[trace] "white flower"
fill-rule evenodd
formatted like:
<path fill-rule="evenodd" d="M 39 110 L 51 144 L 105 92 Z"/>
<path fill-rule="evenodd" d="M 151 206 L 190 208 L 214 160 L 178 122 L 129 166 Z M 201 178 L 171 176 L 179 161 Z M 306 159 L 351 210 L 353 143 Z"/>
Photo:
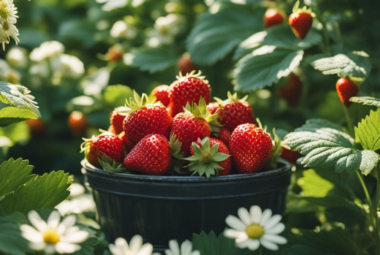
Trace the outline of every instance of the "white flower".
<path fill-rule="evenodd" d="M 19 68 L 25 68 L 27 65 L 27 60 L 28 62 L 26 50 L 24 48 L 18 47 L 13 47 L 7 54 L 6 58 L 9 64 L 14 67 Z"/>
<path fill-rule="evenodd" d="M 152 255 L 153 250 L 153 246 L 149 243 L 147 243 L 143 245 L 143 240 L 141 236 L 139 235 L 135 235 L 131 240 L 129 244 L 129 246 L 125 239 L 121 238 L 118 238 L 115 240 L 115 244 L 110 244 L 109 246 L 110 250 L 113 255 Z"/>
<path fill-rule="evenodd" d="M 182 27 L 182 19 L 179 15 L 173 14 L 169 14 L 168 16 L 162 17 L 157 18 L 157 19 L 154 26 L 154 30 L 150 31 L 148 31 L 148 35 L 150 36 L 147 43 L 148 45 L 154 47 L 158 46 L 158 44 L 169 44 L 173 43 L 174 39 L 174 38 L 180 31 Z"/>
<path fill-rule="evenodd" d="M 76 214 L 81 214 L 79 213 L 94 211 L 95 209 L 95 204 L 91 195 L 84 195 L 79 197 L 71 200 L 66 200 L 57 205 L 56 208 L 63 215 L 65 215 L 73 213 Z"/>
<path fill-rule="evenodd" d="M 120 21 L 115 22 L 111 29 L 110 33 L 112 37 L 117 38 L 122 38 L 133 39 L 136 37 L 137 33 L 136 29 L 131 25 L 128 24 L 124 21 L 120 20 Z"/>
<path fill-rule="evenodd" d="M 229 215 L 226 219 L 226 224 L 232 228 L 225 230 L 224 234 L 226 237 L 235 239 L 236 245 L 240 248 L 248 248 L 251 250 L 256 250 L 261 245 L 270 250 L 278 250 L 278 244 L 284 244 L 288 241 L 283 237 L 278 235 L 285 229 L 284 224 L 279 222 L 282 218 L 281 215 L 272 215 L 272 210 L 266 209 L 263 213 L 259 206 L 252 206 L 249 213 L 246 208 L 240 208 L 238 211 L 239 218 Z"/>
<path fill-rule="evenodd" d="M 35 76 L 46 79 L 47 78 L 49 77 L 49 68 L 48 64 L 44 61 L 36 64 L 30 67 L 29 72 L 29 73 L 31 76 Z"/>
<path fill-rule="evenodd" d="M 81 246 L 77 244 L 84 242 L 88 238 L 89 234 L 88 232 L 80 230 L 79 227 L 75 226 L 75 216 L 71 215 L 67 217 L 60 223 L 60 214 L 56 211 L 53 211 L 46 222 L 40 218 L 39 214 L 35 211 L 29 211 L 28 216 L 29 220 L 32 224 L 32 226 L 24 224 L 20 227 L 24 238 L 29 241 L 29 246 L 32 250 L 39 251 L 43 250 L 47 253 L 52 254 L 56 252 L 61 254 L 66 253 L 71 253 L 80 250 Z"/>
<path fill-rule="evenodd" d="M 17 22 L 17 9 L 13 3 L 13 0 L 1 0 L 0 3 L 0 41 L 3 45 L 3 49 L 5 49 L 5 44 L 9 44 L 10 38 L 11 37 L 13 38 L 17 45 L 19 43 L 19 39 L 18 37 L 19 33 L 17 28 L 15 25 Z"/>
<path fill-rule="evenodd" d="M 84 194 L 85 190 L 84 186 L 78 183 L 73 183 L 70 187 L 70 197 L 76 197 L 80 195 Z"/>
<path fill-rule="evenodd" d="M 63 53 L 64 51 L 64 45 L 61 43 L 57 41 L 49 41 L 41 44 L 40 47 L 34 49 L 30 54 L 30 58 L 32 61 L 39 62 L 45 60 L 45 59 L 57 56 Z"/>
<path fill-rule="evenodd" d="M 60 75 L 61 76 L 72 79 L 77 79 L 81 77 L 84 73 L 84 71 L 85 71 L 83 62 L 76 57 L 71 55 L 63 54 L 62 54 L 57 57 L 53 59 L 52 60 L 52 67 L 54 71 L 59 73 Z"/>
<path fill-rule="evenodd" d="M 176 240 L 173 240 L 169 241 L 169 246 L 170 250 L 166 250 L 165 253 L 167 255 L 200 255 L 200 252 L 196 250 L 197 251 L 192 251 L 192 243 L 188 240 L 184 241 L 181 245 L 181 249 L 179 246 L 178 242 Z"/>

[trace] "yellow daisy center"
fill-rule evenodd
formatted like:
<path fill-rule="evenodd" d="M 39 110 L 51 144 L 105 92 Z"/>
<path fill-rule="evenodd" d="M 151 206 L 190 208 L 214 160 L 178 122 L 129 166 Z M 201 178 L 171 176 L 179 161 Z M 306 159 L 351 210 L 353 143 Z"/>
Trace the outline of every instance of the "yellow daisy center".
<path fill-rule="evenodd" d="M 264 228 L 260 225 L 256 224 L 252 224 L 248 226 L 245 231 L 248 236 L 252 239 L 258 239 L 264 235 Z"/>
<path fill-rule="evenodd" d="M 45 243 L 50 244 L 55 244 L 59 242 L 60 240 L 60 235 L 56 232 L 58 231 L 51 229 L 47 229 L 43 234 L 43 239 Z"/>

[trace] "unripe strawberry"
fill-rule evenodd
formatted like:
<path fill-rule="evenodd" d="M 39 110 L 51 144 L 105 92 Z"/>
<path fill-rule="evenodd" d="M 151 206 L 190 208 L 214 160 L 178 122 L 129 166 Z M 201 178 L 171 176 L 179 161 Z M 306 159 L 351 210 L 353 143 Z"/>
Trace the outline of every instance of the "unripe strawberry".
<path fill-rule="evenodd" d="M 140 173 L 152 175 L 162 175 L 169 171 L 172 165 L 172 157 L 170 149 L 169 141 L 162 135 L 156 134 L 148 135 L 138 142 L 135 146 L 129 153 L 124 160 L 124 165 L 128 170 Z"/>
<path fill-rule="evenodd" d="M 289 26 L 290 24 L 292 30 L 296 37 L 301 38 L 299 39 L 304 39 L 309 31 L 313 21 L 312 12 L 304 7 L 303 9 L 299 9 L 298 6 L 299 2 L 297 2 L 294 7 L 293 9 L 293 13 L 289 16 Z"/>
<path fill-rule="evenodd" d="M 268 133 L 253 124 L 241 124 L 232 132 L 229 144 L 229 148 L 232 156 L 234 165 L 238 173 L 251 173 L 260 171 L 270 161 L 272 153 L 273 145 L 271 138 Z"/>
<path fill-rule="evenodd" d="M 349 101 L 350 98 L 355 96 L 358 94 L 359 90 L 358 86 L 347 78 L 341 78 L 337 81 L 336 85 L 336 89 L 341 102 L 347 107 L 348 107 L 353 103 Z"/>
<path fill-rule="evenodd" d="M 178 70 L 179 70 L 182 75 L 190 74 L 192 71 L 196 71 L 197 69 L 197 68 L 191 60 L 190 56 L 188 53 L 184 53 L 181 57 L 177 63 Z"/>
<path fill-rule="evenodd" d="M 302 94 L 302 82 L 298 76 L 293 73 L 291 73 L 290 77 L 287 83 L 281 88 L 276 91 L 276 95 L 282 98 L 286 101 L 289 106 L 293 106 L 297 105 Z"/>
<path fill-rule="evenodd" d="M 87 118 L 83 115 L 83 113 L 77 111 L 73 111 L 69 116 L 68 121 L 69 128 L 71 132 L 74 136 L 79 137 L 83 136 L 88 126 Z"/>
<path fill-rule="evenodd" d="M 152 91 L 150 95 L 153 97 L 155 97 L 158 102 L 160 102 L 166 107 L 168 106 L 170 102 L 169 97 L 169 91 L 170 87 L 167 85 L 161 85 L 156 87 L 152 90 Z"/>
<path fill-rule="evenodd" d="M 284 21 L 284 14 L 280 11 L 277 9 L 267 9 L 264 16 L 264 24 L 265 28 L 268 28 L 275 25 L 280 24 Z"/>

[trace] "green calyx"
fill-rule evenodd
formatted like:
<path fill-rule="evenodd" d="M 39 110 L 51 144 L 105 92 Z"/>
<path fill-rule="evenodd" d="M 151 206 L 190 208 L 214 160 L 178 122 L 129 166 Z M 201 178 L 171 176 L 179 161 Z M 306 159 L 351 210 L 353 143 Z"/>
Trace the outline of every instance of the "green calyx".
<path fill-rule="evenodd" d="M 227 93 L 227 97 L 229 97 L 225 100 L 219 99 L 221 98 L 214 97 L 215 100 L 223 107 L 227 104 L 231 103 L 244 102 L 247 100 L 248 96 L 249 95 L 244 96 L 243 98 L 239 99 L 237 93 L 231 94 L 232 93 L 228 91 Z"/>
<path fill-rule="evenodd" d="M 169 141 L 170 149 L 172 157 L 172 162 L 173 168 L 176 172 L 180 174 L 184 174 L 181 170 L 181 168 L 185 166 L 185 163 L 183 154 L 181 153 L 181 149 L 182 143 L 178 140 L 174 134 L 172 134 Z"/>
<path fill-rule="evenodd" d="M 192 175 L 198 174 L 201 176 L 206 175 L 207 178 L 210 178 L 212 176 L 218 175 L 219 170 L 223 169 L 218 163 L 223 161 L 227 159 L 230 155 L 218 152 L 219 148 L 218 143 L 211 147 L 210 145 L 209 138 L 205 137 L 201 142 L 201 148 L 196 143 L 192 142 L 192 147 L 195 155 L 184 159 L 191 162 L 188 166 L 190 171 L 193 172 Z"/>
<path fill-rule="evenodd" d="M 299 8 L 300 3 L 299 0 L 298 0 L 293 7 L 292 12 L 295 13 L 308 13 L 313 17 L 315 17 L 315 14 L 311 11 L 313 10 L 309 9 L 305 6 L 303 8 Z"/>
<path fill-rule="evenodd" d="M 132 97 L 127 100 L 126 99 L 126 104 L 124 108 L 123 107 L 123 112 L 127 114 L 131 113 L 140 109 L 143 108 L 147 107 L 147 108 L 156 106 L 161 105 L 163 105 L 159 102 L 158 101 L 157 103 L 155 98 L 149 98 L 147 94 L 143 93 L 142 96 L 138 95 L 138 94 L 134 89 L 133 94 L 133 99 Z"/>
<path fill-rule="evenodd" d="M 280 157 L 282 153 L 282 150 L 281 139 L 277 134 L 275 129 L 273 129 L 273 134 L 274 138 L 272 141 L 274 145 L 273 146 L 271 158 L 269 162 L 269 164 L 274 170 L 277 166 L 277 163 L 282 161 Z"/>
<path fill-rule="evenodd" d="M 102 158 L 98 158 L 98 161 L 104 170 L 110 173 L 123 173 L 127 172 L 127 169 L 124 167 L 122 163 L 116 162 L 109 157 L 104 154 L 102 154 Z"/>
<path fill-rule="evenodd" d="M 181 71 L 180 73 L 179 71 L 179 75 L 177 76 L 176 77 L 178 81 L 182 81 L 189 78 L 196 78 L 201 80 L 207 84 L 209 84 L 208 80 L 205 80 L 205 76 L 200 76 L 202 75 L 201 70 L 200 72 L 199 70 L 197 74 L 195 70 L 194 70 L 190 73 L 185 74 L 187 75 L 182 75 Z"/>
<path fill-rule="evenodd" d="M 191 106 L 188 102 L 184 108 L 184 113 L 182 114 L 188 115 L 192 115 L 196 117 L 200 117 L 204 119 L 209 123 L 210 123 L 218 118 L 218 114 L 216 113 L 212 114 L 208 111 L 207 106 L 207 105 L 204 98 L 202 96 L 201 98 L 198 106 L 196 103 L 192 103 Z"/>

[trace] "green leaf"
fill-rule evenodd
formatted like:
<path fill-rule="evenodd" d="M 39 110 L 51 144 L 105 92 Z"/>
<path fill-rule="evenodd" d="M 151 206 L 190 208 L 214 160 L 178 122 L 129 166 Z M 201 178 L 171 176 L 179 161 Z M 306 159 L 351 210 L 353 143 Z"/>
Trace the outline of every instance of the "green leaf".
<path fill-rule="evenodd" d="M 175 65 L 179 58 L 179 56 L 175 54 L 172 49 L 164 48 L 147 48 L 139 51 L 135 53 L 133 60 L 131 65 L 138 68 L 143 71 L 149 71 L 149 73 L 154 73 L 165 70 L 171 66 Z"/>
<path fill-rule="evenodd" d="M 8 254 L 13 255 L 24 255 L 28 249 L 28 241 L 26 240 L 22 237 L 20 228 L 18 224 L 17 223 L 13 223 L 1 222 L 1 216 L 0 219 L 0 253 Z"/>
<path fill-rule="evenodd" d="M 376 165 L 378 160 L 375 156 L 376 153 L 368 151 L 359 151 L 354 148 L 354 139 L 347 134 L 334 128 L 314 124 L 312 125 L 308 124 L 287 135 L 285 138 L 284 143 L 292 149 L 301 153 L 304 157 L 299 159 L 299 162 L 305 167 L 311 167 L 327 168 L 334 167 L 336 172 L 340 172 L 344 171 L 353 172 L 359 169 L 364 174 L 368 174 Z"/>
<path fill-rule="evenodd" d="M 334 188 L 334 184 L 318 175 L 316 171 L 312 169 L 304 171 L 303 172 L 303 177 L 298 179 L 297 183 L 302 189 L 302 196 L 323 197 L 327 196 L 330 191 Z"/>
<path fill-rule="evenodd" d="M 380 108 L 380 99 L 379 99 L 372 97 L 365 96 L 361 97 L 351 97 L 350 100 L 351 102 L 358 103 L 363 105 L 374 106 L 378 108 Z"/>
<path fill-rule="evenodd" d="M 362 82 L 367 78 L 370 72 L 372 67 L 370 62 L 369 57 L 365 52 L 354 52 L 347 54 L 339 54 L 332 57 L 324 57 L 320 55 L 312 56 L 307 59 L 311 66 L 317 70 L 321 71 L 325 75 L 336 74 L 341 77 L 349 77 L 355 80 Z"/>
<path fill-rule="evenodd" d="M 105 104 L 113 107 L 114 108 L 125 105 L 126 99 L 131 97 L 133 96 L 133 92 L 131 88 L 127 86 L 123 85 L 112 85 L 107 87 L 104 93 L 104 100 Z"/>
<path fill-rule="evenodd" d="M 32 178 L 32 174 L 33 166 L 29 165 L 29 161 L 20 159 L 15 160 L 12 158 L 7 161 L 3 162 L 0 166 L 0 197 L 8 194 L 17 189 L 21 185 L 25 183 Z"/>
<path fill-rule="evenodd" d="M 227 8 L 221 10 L 215 14 L 207 13 L 203 13 L 187 39 L 186 45 L 193 61 L 198 64 L 203 65 L 211 65 L 224 57 L 245 39 L 253 33 L 263 29 L 261 13 L 251 11 L 245 6 L 232 5 Z"/>
<path fill-rule="evenodd" d="M 36 113 L 29 109 L 21 109 L 16 107 L 10 106 L 0 109 L 0 127 L 4 127 L 14 123 L 16 123 L 29 119 L 36 119 L 39 117 Z"/>
<path fill-rule="evenodd" d="M 243 58 L 239 61 L 235 70 L 234 69 L 235 90 L 242 92 L 250 92 L 270 85 L 278 81 L 280 78 L 288 76 L 299 64 L 303 57 L 304 52 L 301 50 L 294 50 L 278 48 L 274 46 L 262 46 Z"/>
<path fill-rule="evenodd" d="M 380 147 L 380 108 L 375 111 L 371 110 L 369 115 L 358 124 L 358 127 L 355 127 L 355 134 L 357 138 L 358 141 L 360 142 L 364 149 L 368 150 L 377 151 Z"/>
<path fill-rule="evenodd" d="M 0 205 L 8 215 L 9 214 L 16 212 L 26 213 L 31 210 L 35 210 L 52 209 L 66 198 L 68 197 L 70 193 L 68 189 L 73 181 L 69 176 L 69 174 L 62 171 L 54 171 L 48 174 L 47 173 L 42 176 L 36 176 L 18 189 L 14 193 L 7 196 L 4 199 L 0 201 Z"/>

